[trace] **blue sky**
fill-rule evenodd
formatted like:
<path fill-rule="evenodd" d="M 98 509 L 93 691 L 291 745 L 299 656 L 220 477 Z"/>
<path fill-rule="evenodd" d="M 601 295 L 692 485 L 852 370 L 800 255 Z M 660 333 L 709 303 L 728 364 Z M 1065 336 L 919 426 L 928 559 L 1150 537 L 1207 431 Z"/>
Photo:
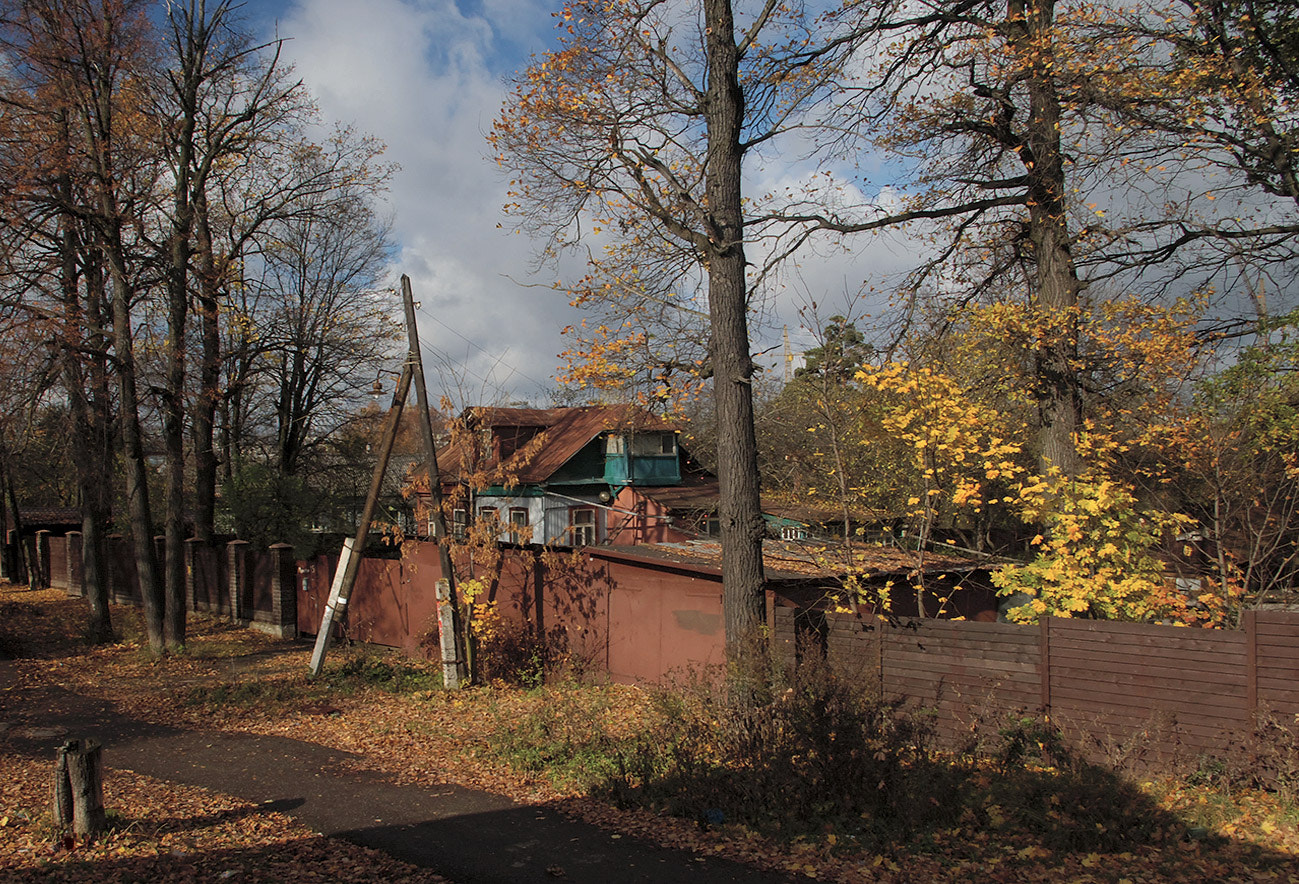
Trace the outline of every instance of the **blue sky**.
<path fill-rule="evenodd" d="M 443 387 L 458 404 L 518 400 L 542 404 L 553 390 L 563 327 L 582 318 L 549 283 L 558 276 L 555 267 L 536 269 L 532 244 L 525 236 L 500 229 L 506 182 L 487 156 L 486 135 L 505 95 L 504 77 L 526 66 L 529 56 L 553 45 L 556 0 L 253 0 L 243 7 L 249 25 L 263 37 L 286 37 L 285 55 L 317 100 L 325 118 L 352 124 L 388 143 L 388 159 L 401 165 L 386 199 L 399 247 L 392 274 L 410 274 L 420 310 L 426 367 L 432 388 Z M 876 238 L 866 249 L 809 256 L 764 310 L 755 350 L 772 350 L 768 363 L 778 362 L 781 328 L 787 324 L 796 349 L 811 345 L 811 334 L 800 327 L 798 307 L 815 298 L 824 319 L 870 272 L 896 268 L 909 257 L 898 243 Z M 793 172 L 769 162 L 754 170 L 757 187 L 782 185 Z"/>

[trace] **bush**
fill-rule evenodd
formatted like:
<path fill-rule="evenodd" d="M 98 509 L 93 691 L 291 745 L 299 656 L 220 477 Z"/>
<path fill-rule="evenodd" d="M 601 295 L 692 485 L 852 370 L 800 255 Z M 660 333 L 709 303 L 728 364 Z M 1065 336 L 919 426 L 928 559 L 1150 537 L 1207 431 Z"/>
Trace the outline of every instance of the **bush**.
<path fill-rule="evenodd" d="M 680 694 L 659 694 L 657 724 L 621 756 L 618 774 L 605 785 L 605 793 L 622 802 L 652 805 L 706 824 L 737 821 L 769 835 L 790 839 L 836 833 L 838 838 L 877 848 L 891 847 L 932 826 L 955 822 L 961 803 L 948 801 L 957 785 L 956 770 L 931 758 L 931 731 L 926 722 L 903 709 L 900 701 L 881 701 L 865 695 L 855 683 L 839 678 L 825 665 L 805 665 L 786 685 L 774 684 L 769 701 L 742 703 L 701 683 Z"/>

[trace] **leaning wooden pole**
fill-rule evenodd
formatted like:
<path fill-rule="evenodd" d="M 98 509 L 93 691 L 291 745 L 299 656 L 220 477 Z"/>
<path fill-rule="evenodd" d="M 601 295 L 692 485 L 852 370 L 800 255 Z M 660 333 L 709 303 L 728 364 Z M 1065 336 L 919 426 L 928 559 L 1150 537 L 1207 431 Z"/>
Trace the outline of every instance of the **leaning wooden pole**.
<path fill-rule="evenodd" d="M 350 547 L 345 543 L 330 593 L 333 604 L 326 607 L 317 636 L 310 665 L 310 676 L 314 678 L 320 674 L 329 645 L 334 621 L 343 615 L 355 581 L 399 427 L 401 414 L 407 398 L 412 378 L 412 367 L 408 358 L 404 365 L 387 418 L 371 484 L 355 536 Z"/>
<path fill-rule="evenodd" d="M 431 519 L 435 541 L 438 547 L 440 568 L 446 587 L 439 586 L 438 599 L 450 609 L 450 623 L 453 641 L 442 640 L 443 683 L 446 689 L 457 689 L 465 678 L 466 656 L 463 652 L 462 621 L 441 491 L 441 480 L 432 428 L 430 410 L 418 336 L 413 295 L 409 277 L 403 273 L 401 277 L 401 292 L 404 306 L 410 352 L 409 362 L 412 368 L 420 430 L 428 467 Z"/>

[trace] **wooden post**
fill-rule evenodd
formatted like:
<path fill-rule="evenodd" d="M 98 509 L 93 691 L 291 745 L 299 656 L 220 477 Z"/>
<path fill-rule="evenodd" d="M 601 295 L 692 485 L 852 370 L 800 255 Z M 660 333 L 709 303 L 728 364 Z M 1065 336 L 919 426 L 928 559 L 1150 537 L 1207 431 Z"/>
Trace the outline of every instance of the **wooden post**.
<path fill-rule="evenodd" d="M 76 744 L 75 741 L 66 743 L 57 750 L 53 781 L 53 813 L 55 825 L 61 829 L 71 825 L 73 820 L 73 807 L 71 783 L 68 769 L 67 754 Z"/>
<path fill-rule="evenodd" d="M 331 638 L 333 620 L 345 611 L 348 598 L 353 588 L 395 441 L 403 408 L 406 402 L 413 372 L 409 359 L 404 365 L 387 418 L 370 487 L 350 550 L 345 542 L 335 574 L 331 595 L 334 605 L 326 605 L 309 669 L 312 679 L 320 674 Z"/>
<path fill-rule="evenodd" d="M 1258 712 L 1258 668 L 1257 645 L 1257 620 L 1258 612 L 1252 609 L 1244 612 L 1242 618 L 1245 638 L 1246 666 L 1246 718 L 1252 724 Z"/>
<path fill-rule="evenodd" d="M 57 825 L 66 826 L 70 821 L 75 835 L 84 838 L 93 838 L 106 828 L 106 814 L 103 806 L 102 747 L 94 740 L 72 740 L 60 747 L 56 761 L 54 787 L 54 814 Z"/>
<path fill-rule="evenodd" d="M 444 601 L 443 596 L 445 581 L 445 603 L 450 612 L 450 635 L 454 644 L 450 658 L 458 661 L 454 670 L 446 666 L 447 655 L 444 648 L 444 688 L 458 689 L 466 674 L 465 668 L 469 657 L 458 652 L 463 643 L 461 635 L 463 620 L 457 595 L 453 563 L 450 551 L 450 539 L 443 510 L 440 473 L 432 431 L 430 412 L 417 329 L 412 289 L 409 277 L 403 273 L 401 280 L 402 293 L 418 413 L 418 420 L 427 463 L 430 498 L 430 512 L 443 580 L 439 582 L 437 589 L 439 602 Z M 440 635 L 447 636 L 447 630 L 440 627 Z"/>
<path fill-rule="evenodd" d="M 334 621 L 345 611 L 348 600 L 343 594 L 344 576 L 350 566 L 350 561 L 354 554 L 355 542 L 354 538 L 345 538 L 340 558 L 336 566 L 322 619 L 322 623 L 316 637 L 310 664 L 310 671 L 313 677 L 320 673 L 331 641 Z"/>
<path fill-rule="evenodd" d="M 1040 621 L 1040 689 L 1041 713 L 1049 718 L 1051 706 L 1050 675 L 1050 616 L 1041 616 Z"/>
<path fill-rule="evenodd" d="M 458 635 L 456 629 L 457 622 L 455 616 L 456 610 L 451 597 L 451 582 L 444 578 L 436 581 L 436 596 L 438 604 L 439 635 L 443 667 L 444 688 L 459 688 L 462 661 L 458 657 Z"/>

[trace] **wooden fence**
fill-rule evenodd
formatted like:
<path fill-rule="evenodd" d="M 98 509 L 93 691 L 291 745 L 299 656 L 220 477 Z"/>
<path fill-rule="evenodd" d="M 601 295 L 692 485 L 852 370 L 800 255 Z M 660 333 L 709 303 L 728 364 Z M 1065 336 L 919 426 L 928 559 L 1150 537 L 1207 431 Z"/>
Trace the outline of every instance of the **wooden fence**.
<path fill-rule="evenodd" d="M 1293 724 L 1299 707 L 1299 614 L 1287 612 L 1247 612 L 1240 630 L 1213 630 L 1047 617 L 1037 626 L 932 620 L 882 624 L 862 616 L 829 614 L 810 631 L 794 608 L 775 611 L 775 636 L 790 654 L 806 652 L 810 641 L 823 647 L 831 664 L 874 686 L 883 697 L 903 696 L 917 708 L 931 711 L 939 739 L 950 745 L 992 737 L 1018 717 L 1045 714 L 1091 756 L 1109 761 L 1161 763 L 1241 750 L 1261 723 Z"/>

